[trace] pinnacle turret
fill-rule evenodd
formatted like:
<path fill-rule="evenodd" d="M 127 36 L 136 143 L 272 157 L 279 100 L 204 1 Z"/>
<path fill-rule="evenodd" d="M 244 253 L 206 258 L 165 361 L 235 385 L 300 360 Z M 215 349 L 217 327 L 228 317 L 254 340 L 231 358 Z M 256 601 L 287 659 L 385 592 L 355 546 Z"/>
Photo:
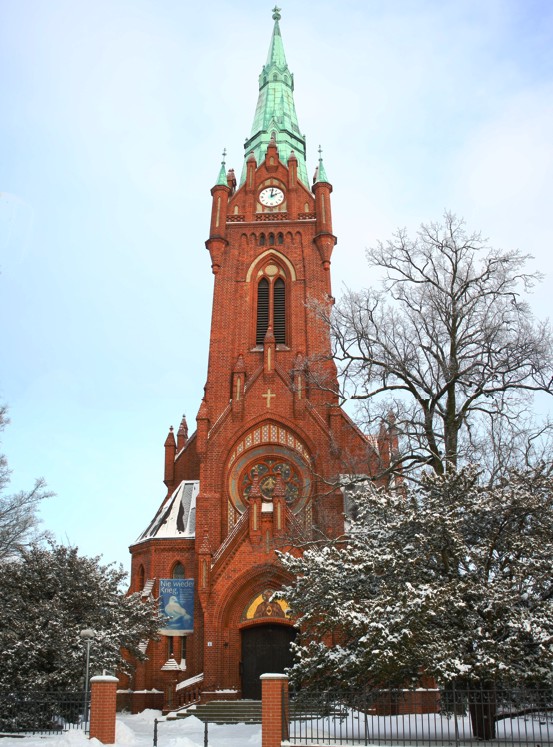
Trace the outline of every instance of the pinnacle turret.
<path fill-rule="evenodd" d="M 188 439 L 188 427 L 186 417 L 184 414 L 178 429 L 177 436 L 177 447 L 180 451 L 184 447 Z"/>
<path fill-rule="evenodd" d="M 294 79 L 286 60 L 279 23 L 281 17 L 279 7 L 274 7 L 273 12 L 274 26 L 266 62 L 259 77 L 259 95 L 250 137 L 246 141 L 244 148 L 247 156 L 253 152 L 258 164 L 263 161 L 267 147 L 272 137 L 276 140 L 280 161 L 286 163 L 292 150 L 295 152 L 298 163 L 298 178 L 308 187 L 308 181 L 306 163 L 306 145 L 305 138 L 300 131 L 293 97 Z M 245 162 L 240 183 L 245 182 L 246 168 Z"/>
<path fill-rule="evenodd" d="M 226 148 L 223 151 L 223 159 L 221 162 L 218 179 L 215 185 L 223 185 L 227 186 L 227 182 L 226 163 L 225 161 L 226 157 Z"/>
<path fill-rule="evenodd" d="M 329 182 L 323 162 L 322 155 L 322 149 L 320 145 L 318 150 L 319 154 L 319 162 L 316 171 L 314 179 L 314 183 L 321 182 L 329 183 Z"/>

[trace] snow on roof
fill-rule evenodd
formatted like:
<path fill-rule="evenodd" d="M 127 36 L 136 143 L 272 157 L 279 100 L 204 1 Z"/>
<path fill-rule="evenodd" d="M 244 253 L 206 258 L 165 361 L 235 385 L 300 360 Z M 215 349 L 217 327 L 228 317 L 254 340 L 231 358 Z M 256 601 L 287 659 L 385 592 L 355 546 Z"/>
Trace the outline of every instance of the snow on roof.
<path fill-rule="evenodd" d="M 181 667 L 174 658 L 173 656 L 170 656 L 166 663 L 161 667 L 161 671 L 180 671 Z"/>
<path fill-rule="evenodd" d="M 144 532 L 137 538 L 137 543 L 154 538 L 186 538 L 194 539 L 195 533 L 196 498 L 199 491 L 199 481 L 185 481 L 181 482 L 175 490 L 162 505 L 153 520 Z"/>

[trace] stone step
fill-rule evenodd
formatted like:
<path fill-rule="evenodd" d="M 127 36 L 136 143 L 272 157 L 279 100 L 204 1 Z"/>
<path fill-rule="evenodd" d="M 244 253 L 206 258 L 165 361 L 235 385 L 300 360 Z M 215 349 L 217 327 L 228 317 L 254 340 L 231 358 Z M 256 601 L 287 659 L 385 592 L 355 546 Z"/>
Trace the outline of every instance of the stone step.
<path fill-rule="evenodd" d="M 262 722 L 262 706 L 261 701 L 247 700 L 236 700 L 232 701 L 214 701 L 204 704 L 196 704 L 172 713 L 166 717 L 170 720 L 177 718 L 185 718 L 192 715 L 204 722 L 212 723 L 220 725 L 227 724 L 247 723 L 254 724 Z M 319 718 L 323 715 L 340 716 L 342 711 L 335 706 L 323 713 L 317 706 L 304 702 L 297 703 L 291 702 L 289 712 L 290 720 L 304 721 Z"/>
<path fill-rule="evenodd" d="M 204 722 L 219 724 L 256 723 L 261 723 L 261 701 L 245 700 L 237 700 L 233 701 L 212 701 L 208 703 L 193 706 L 176 712 L 176 718 L 183 718 L 192 715 Z"/>

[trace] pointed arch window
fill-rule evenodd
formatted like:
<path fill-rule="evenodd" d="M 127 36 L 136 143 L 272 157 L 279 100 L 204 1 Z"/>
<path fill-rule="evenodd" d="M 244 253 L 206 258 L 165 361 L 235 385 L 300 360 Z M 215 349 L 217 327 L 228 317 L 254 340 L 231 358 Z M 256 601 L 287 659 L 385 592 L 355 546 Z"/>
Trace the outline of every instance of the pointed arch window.
<path fill-rule="evenodd" d="M 175 579 L 184 579 L 185 577 L 185 571 L 184 567 L 180 561 L 178 561 L 174 566 L 172 572 L 172 578 Z"/>
<path fill-rule="evenodd" d="M 256 345 L 263 345 L 268 326 L 272 325 L 276 344 L 286 344 L 286 287 L 285 280 L 278 274 L 279 270 L 275 265 L 269 265 L 266 269 L 264 274 L 258 282 L 257 291 L 256 334 Z"/>

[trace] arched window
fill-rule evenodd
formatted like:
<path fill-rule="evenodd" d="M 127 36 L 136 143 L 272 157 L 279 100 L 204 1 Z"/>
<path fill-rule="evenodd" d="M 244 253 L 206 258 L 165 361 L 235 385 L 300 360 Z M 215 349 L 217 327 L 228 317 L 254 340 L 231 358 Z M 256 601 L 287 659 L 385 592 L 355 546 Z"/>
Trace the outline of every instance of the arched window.
<path fill-rule="evenodd" d="M 173 568 L 172 574 L 172 578 L 175 579 L 184 579 L 185 577 L 185 570 L 183 565 L 179 562 L 177 562 Z"/>
<path fill-rule="evenodd" d="M 259 245 L 261 246 L 265 246 L 266 242 L 265 234 L 263 233 L 261 233 L 259 237 Z"/>
<path fill-rule="evenodd" d="M 143 565 L 140 565 L 138 571 L 138 588 L 141 592 L 144 588 L 145 582 L 145 571 Z"/>
<path fill-rule="evenodd" d="M 279 232 L 277 238 L 277 243 L 281 245 L 282 244 L 284 243 L 284 237 L 282 232 Z"/>
<path fill-rule="evenodd" d="M 286 344 L 286 290 L 285 283 L 282 277 L 275 277 L 278 271 L 274 264 L 266 268 L 267 276 L 261 278 L 258 284 L 257 291 L 256 343 L 256 345 L 263 345 L 268 326 L 272 324 L 276 344 Z"/>
<path fill-rule="evenodd" d="M 272 246 L 275 244 L 275 237 L 273 233 L 269 233 L 268 239 L 268 243 L 271 247 Z"/>

